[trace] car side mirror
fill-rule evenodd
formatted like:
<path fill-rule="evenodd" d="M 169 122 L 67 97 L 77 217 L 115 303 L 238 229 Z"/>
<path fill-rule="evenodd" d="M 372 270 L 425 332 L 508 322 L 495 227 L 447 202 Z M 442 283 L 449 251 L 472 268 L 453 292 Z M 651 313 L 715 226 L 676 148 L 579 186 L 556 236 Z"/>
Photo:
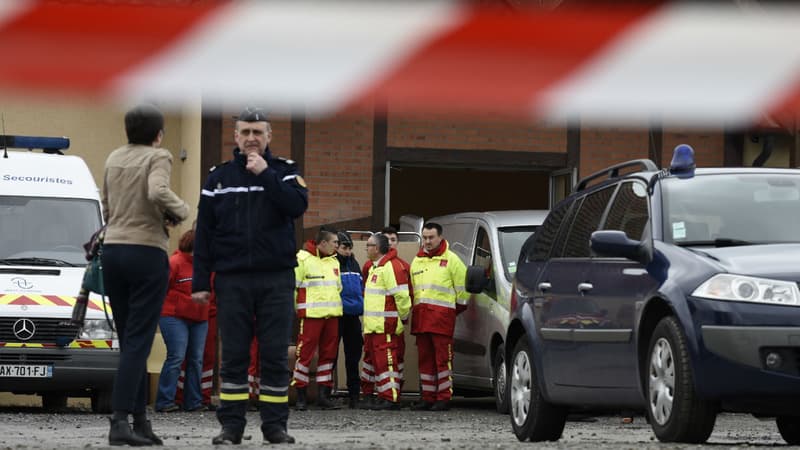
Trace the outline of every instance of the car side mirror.
<path fill-rule="evenodd" d="M 598 256 L 613 257 L 622 257 L 636 261 L 646 265 L 651 260 L 651 253 L 647 247 L 646 242 L 628 238 L 626 234 L 622 231 L 614 230 L 603 230 L 593 232 L 590 239 L 590 245 L 593 252 Z"/>
<path fill-rule="evenodd" d="M 474 294 L 482 293 L 489 281 L 483 266 L 468 266 L 465 285 L 467 291 Z"/>

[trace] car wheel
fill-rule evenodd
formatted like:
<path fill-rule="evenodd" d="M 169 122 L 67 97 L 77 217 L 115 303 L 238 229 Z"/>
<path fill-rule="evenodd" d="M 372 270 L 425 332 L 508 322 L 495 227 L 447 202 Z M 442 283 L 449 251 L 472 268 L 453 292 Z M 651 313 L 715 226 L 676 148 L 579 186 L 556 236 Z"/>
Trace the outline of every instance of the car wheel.
<path fill-rule="evenodd" d="M 787 444 L 794 445 L 800 445 L 800 417 L 796 416 L 779 416 L 776 420 L 778 429 L 782 437 L 786 442 Z"/>
<path fill-rule="evenodd" d="M 515 346 L 508 376 L 509 390 L 509 403 L 512 428 L 517 438 L 521 441 L 555 441 L 561 437 L 566 421 L 566 409 L 546 402 L 541 393 L 530 348 L 526 338 L 524 335 Z"/>
<path fill-rule="evenodd" d="M 105 414 L 112 412 L 112 390 L 93 390 L 91 397 L 91 408 L 94 413 Z"/>
<path fill-rule="evenodd" d="M 493 367 L 494 375 L 494 385 L 496 408 L 499 414 L 507 414 L 509 407 L 509 396 L 507 378 L 507 372 L 505 360 L 505 348 L 502 343 L 496 350 Z"/>
<path fill-rule="evenodd" d="M 67 405 L 67 395 L 62 393 L 57 392 L 55 393 L 50 393 L 42 394 L 42 402 L 43 408 L 50 410 L 56 410 L 65 408 Z"/>
<path fill-rule="evenodd" d="M 686 340 L 676 319 L 670 316 L 662 319 L 655 328 L 649 347 L 647 365 L 646 391 L 648 400 L 647 413 L 650 424 L 657 438 L 663 442 L 703 443 L 707 440 L 714 428 L 717 411 L 716 404 L 699 398 L 694 390 L 693 377 Z"/>

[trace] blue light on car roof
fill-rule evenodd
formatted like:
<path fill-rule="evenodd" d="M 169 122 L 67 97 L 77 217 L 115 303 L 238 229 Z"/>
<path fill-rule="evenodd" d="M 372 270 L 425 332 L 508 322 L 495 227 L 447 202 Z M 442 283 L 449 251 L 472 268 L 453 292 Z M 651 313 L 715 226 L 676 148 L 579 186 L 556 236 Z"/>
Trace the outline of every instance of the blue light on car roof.
<path fill-rule="evenodd" d="M 70 147 L 70 139 L 66 137 L 50 137 L 28 136 L 0 135 L 0 145 L 11 148 L 34 149 L 41 149 L 46 153 L 55 153 Z"/>
<path fill-rule="evenodd" d="M 677 176 L 679 178 L 690 178 L 694 176 L 696 165 L 694 158 L 694 150 L 689 144 L 681 144 L 676 146 L 673 152 L 673 157 L 670 166 L 670 174 Z"/>

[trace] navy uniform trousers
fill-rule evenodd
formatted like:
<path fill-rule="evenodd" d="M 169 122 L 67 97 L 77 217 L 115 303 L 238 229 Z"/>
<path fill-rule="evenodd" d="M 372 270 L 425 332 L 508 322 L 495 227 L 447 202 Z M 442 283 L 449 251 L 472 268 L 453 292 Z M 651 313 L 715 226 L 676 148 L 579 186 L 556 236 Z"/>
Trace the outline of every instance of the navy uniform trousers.
<path fill-rule="evenodd" d="M 218 273 L 215 279 L 215 290 L 217 298 L 217 318 L 222 350 L 220 376 L 220 406 L 217 410 L 217 417 L 223 428 L 241 435 L 246 427 L 246 415 L 249 397 L 248 368 L 250 361 L 250 347 L 254 331 L 258 339 L 260 363 L 260 378 L 259 409 L 262 422 L 261 429 L 265 436 L 279 430 L 286 431 L 289 410 L 288 405 L 289 372 L 288 363 L 288 349 L 294 316 L 294 300 L 295 278 L 293 269 L 272 272 Z"/>

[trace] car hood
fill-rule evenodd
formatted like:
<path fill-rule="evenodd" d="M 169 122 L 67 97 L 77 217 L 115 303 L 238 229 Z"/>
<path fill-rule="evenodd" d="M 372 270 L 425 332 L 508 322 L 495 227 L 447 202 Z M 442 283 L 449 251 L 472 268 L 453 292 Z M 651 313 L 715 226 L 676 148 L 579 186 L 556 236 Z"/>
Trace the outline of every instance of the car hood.
<path fill-rule="evenodd" d="M 81 267 L 5 266 L 0 266 L 0 317 L 43 317 L 66 318 L 71 317 L 75 298 L 79 292 L 85 269 Z M 92 292 L 86 315 L 86 319 L 100 319 L 105 318 L 102 298 Z M 111 306 L 106 305 L 107 312 L 111 315 Z"/>
<path fill-rule="evenodd" d="M 768 277 L 792 281 L 800 281 L 800 244 L 772 244 L 768 245 L 757 245 L 715 248 L 709 248 L 695 249 L 715 259 L 725 271 L 736 274 Z"/>

